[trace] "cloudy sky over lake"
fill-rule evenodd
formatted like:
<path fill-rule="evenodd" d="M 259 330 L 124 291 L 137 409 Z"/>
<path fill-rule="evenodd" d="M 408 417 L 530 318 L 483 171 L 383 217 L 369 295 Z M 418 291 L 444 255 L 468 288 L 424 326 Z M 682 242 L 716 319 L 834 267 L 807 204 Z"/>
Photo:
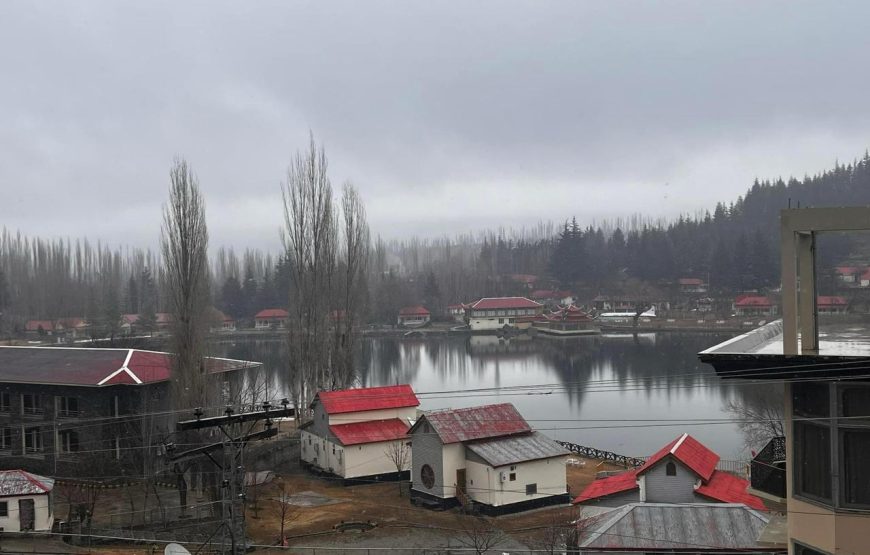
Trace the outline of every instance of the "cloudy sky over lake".
<path fill-rule="evenodd" d="M 206 196 L 213 243 L 276 248 L 282 217 L 280 185 L 294 151 L 306 146 L 309 130 L 326 146 L 334 185 L 352 179 L 365 199 L 373 231 L 385 236 L 430 235 L 577 217 L 582 222 L 643 212 L 657 217 L 693 213 L 746 191 L 755 177 L 802 176 L 863 155 L 870 142 L 870 71 L 870 2 L 848 2 L 292 2 L 0 2 L 0 226 L 42 236 L 81 236 L 144 247 L 156 243 L 172 157 L 183 154 L 195 168 Z"/>

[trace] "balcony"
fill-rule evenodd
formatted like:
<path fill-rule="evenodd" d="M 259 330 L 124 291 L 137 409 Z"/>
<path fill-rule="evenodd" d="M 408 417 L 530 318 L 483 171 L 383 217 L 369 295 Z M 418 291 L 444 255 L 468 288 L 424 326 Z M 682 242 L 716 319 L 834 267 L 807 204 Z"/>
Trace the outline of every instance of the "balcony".
<path fill-rule="evenodd" d="M 786 445 L 784 437 L 774 437 L 767 444 L 752 460 L 750 464 L 750 492 L 770 501 L 781 504 L 786 502 Z"/>

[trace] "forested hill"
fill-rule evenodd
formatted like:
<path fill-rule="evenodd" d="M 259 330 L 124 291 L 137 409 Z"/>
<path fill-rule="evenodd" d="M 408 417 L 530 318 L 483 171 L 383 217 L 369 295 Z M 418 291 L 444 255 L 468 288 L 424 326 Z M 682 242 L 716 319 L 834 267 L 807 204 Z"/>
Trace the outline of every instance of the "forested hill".
<path fill-rule="evenodd" d="M 491 245 L 484 245 L 483 258 L 521 262 L 511 270 L 532 272 L 547 271 L 564 285 L 581 283 L 600 288 L 611 282 L 617 271 L 647 282 L 671 281 L 683 277 L 697 277 L 709 280 L 712 287 L 727 290 L 762 289 L 778 281 L 779 210 L 786 207 L 870 205 L 870 157 L 866 154 L 862 159 L 848 165 L 836 164 L 832 170 L 801 180 L 756 181 L 745 195 L 730 203 L 719 203 L 713 211 L 697 218 L 682 217 L 667 225 L 649 225 L 627 232 L 617 227 L 610 235 L 601 228 L 580 229 L 574 222 L 566 223 L 552 244 L 547 268 L 534 267 L 535 259 L 516 260 L 513 255 L 528 252 L 528 245 L 498 239 Z M 849 252 L 850 245 L 847 238 L 828 238 L 820 252 L 825 263 L 837 262 Z M 542 240 L 537 247 L 548 248 Z"/>

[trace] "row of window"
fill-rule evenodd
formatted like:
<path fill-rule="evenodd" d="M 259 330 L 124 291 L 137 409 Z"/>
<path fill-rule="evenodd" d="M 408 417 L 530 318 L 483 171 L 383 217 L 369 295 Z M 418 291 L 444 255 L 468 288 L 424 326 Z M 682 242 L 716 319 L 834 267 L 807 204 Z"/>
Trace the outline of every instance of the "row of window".
<path fill-rule="evenodd" d="M 534 315 L 536 314 L 536 309 L 509 309 L 505 310 L 487 310 L 473 311 L 473 317 L 494 317 Z"/>
<path fill-rule="evenodd" d="M 794 488 L 797 495 L 834 507 L 866 509 L 870 508 L 870 483 L 866 474 L 866 461 L 870 460 L 870 384 L 797 383 L 792 385 L 794 448 L 795 457 Z"/>
<path fill-rule="evenodd" d="M 40 414 L 44 413 L 43 396 L 38 394 L 22 393 L 20 396 L 20 406 L 21 414 L 27 415 Z M 77 416 L 79 413 L 79 401 L 77 397 L 57 396 L 55 399 L 55 411 L 58 416 Z M 12 408 L 12 394 L 9 392 L 0 392 L 0 412 L 11 412 Z"/>
<path fill-rule="evenodd" d="M 9 451 L 23 447 L 24 454 L 36 454 L 44 452 L 43 430 L 39 427 L 23 427 L 21 433 L 21 437 L 16 440 L 14 436 L 14 429 L 10 427 L 0 428 L 0 450 L 5 451 Z M 79 439 L 77 430 L 61 430 L 57 432 L 57 448 L 60 453 L 73 453 L 79 451 Z"/>

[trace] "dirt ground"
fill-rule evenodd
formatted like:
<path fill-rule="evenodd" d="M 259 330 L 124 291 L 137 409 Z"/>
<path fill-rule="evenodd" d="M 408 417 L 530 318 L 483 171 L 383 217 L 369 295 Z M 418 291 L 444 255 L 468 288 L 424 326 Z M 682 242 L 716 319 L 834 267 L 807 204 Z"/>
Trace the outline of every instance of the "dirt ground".
<path fill-rule="evenodd" d="M 411 505 L 406 486 L 400 497 L 398 483 L 382 483 L 344 487 L 335 481 L 301 472 L 291 474 L 279 475 L 270 483 L 248 488 L 246 518 L 248 535 L 261 553 L 313 553 L 308 547 L 317 547 L 316 553 L 328 553 L 330 547 L 373 547 L 386 546 L 407 548 L 409 553 L 420 553 L 427 547 L 442 546 L 435 550 L 442 552 L 450 546 L 461 546 L 457 540 L 475 517 L 462 515 L 457 511 L 435 511 Z M 547 527 L 577 516 L 574 507 L 558 506 L 498 517 L 483 519 L 492 527 L 505 533 L 496 552 L 520 550 L 540 544 Z M 569 466 L 567 470 L 570 492 L 575 496 L 595 478 L 596 471 L 619 470 L 619 466 L 588 459 L 583 467 Z M 124 547 L 96 547 L 89 552 L 104 555 L 152 554 L 152 546 Z M 374 522 L 377 527 L 362 533 L 335 531 L 335 525 L 348 521 Z M 291 549 L 267 548 L 279 544 L 282 505 L 287 506 L 284 535 Z M 306 506 L 280 503 L 282 492 L 290 496 L 292 501 Z M 116 493 L 120 498 L 115 502 L 119 507 L 124 505 L 123 493 Z"/>

